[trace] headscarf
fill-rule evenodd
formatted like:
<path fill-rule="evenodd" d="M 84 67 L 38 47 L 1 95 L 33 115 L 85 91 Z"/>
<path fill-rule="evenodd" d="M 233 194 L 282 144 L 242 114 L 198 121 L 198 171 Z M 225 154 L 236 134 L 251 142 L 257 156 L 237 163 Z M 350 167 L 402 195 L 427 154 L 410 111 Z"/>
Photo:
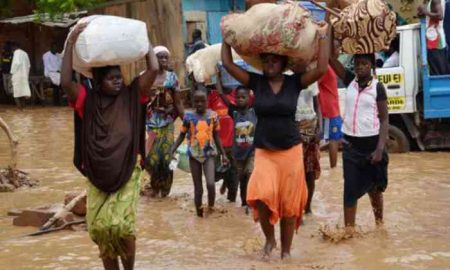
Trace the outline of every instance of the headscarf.
<path fill-rule="evenodd" d="M 171 54 L 167 47 L 163 46 L 156 46 L 153 50 L 155 54 L 156 55 L 162 52 L 166 52 L 170 57 Z"/>

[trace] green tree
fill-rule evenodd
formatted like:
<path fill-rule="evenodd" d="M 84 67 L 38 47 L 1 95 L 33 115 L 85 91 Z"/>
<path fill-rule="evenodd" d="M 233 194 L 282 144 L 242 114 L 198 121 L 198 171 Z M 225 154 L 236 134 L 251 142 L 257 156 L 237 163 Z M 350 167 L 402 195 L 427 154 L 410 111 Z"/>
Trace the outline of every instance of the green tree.
<path fill-rule="evenodd" d="M 34 13 L 39 16 L 45 13 L 49 14 L 52 19 L 64 13 L 82 10 L 86 8 L 90 8 L 100 3 L 107 1 L 108 0 L 27 0 L 34 9 Z M 14 0 L 0 0 L 0 18 L 9 17 L 14 15 L 11 11 L 11 7 L 13 6 Z"/>
<path fill-rule="evenodd" d="M 48 13 L 52 18 L 61 14 L 74 11 L 81 10 L 86 8 L 90 8 L 106 0 L 36 0 L 35 3 L 36 8 L 35 13 L 39 14 Z"/>

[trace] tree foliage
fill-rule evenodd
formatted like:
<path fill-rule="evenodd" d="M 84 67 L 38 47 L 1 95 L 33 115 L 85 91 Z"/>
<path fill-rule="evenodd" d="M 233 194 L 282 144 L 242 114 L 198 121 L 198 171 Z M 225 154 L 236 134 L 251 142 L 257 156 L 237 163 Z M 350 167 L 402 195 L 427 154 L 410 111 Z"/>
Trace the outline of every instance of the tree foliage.
<path fill-rule="evenodd" d="M 38 16 L 47 13 L 53 18 L 64 13 L 71 12 L 88 8 L 92 7 L 98 4 L 108 0 L 25 0 L 31 5 L 34 10 L 34 13 L 38 15 Z M 14 4 L 15 0 L 0 0 L 0 18 L 15 16 L 12 13 L 12 8 Z"/>
<path fill-rule="evenodd" d="M 35 13 L 39 14 L 48 13 L 52 17 L 65 13 L 80 10 L 94 6 L 104 1 L 105 0 L 34 0 L 36 9 Z"/>

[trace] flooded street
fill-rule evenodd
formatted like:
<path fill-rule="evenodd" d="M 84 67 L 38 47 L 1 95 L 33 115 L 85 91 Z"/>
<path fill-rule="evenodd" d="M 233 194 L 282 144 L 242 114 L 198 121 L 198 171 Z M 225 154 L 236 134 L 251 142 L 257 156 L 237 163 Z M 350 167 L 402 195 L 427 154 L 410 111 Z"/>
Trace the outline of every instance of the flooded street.
<path fill-rule="evenodd" d="M 139 205 L 136 269 L 369 269 L 450 269 L 450 152 L 423 152 L 398 155 L 391 155 L 389 186 L 385 195 L 385 231 L 376 231 L 368 197 L 361 198 L 358 210 L 357 221 L 364 233 L 361 237 L 341 242 L 337 244 L 324 241 L 318 231 L 321 226 L 327 225 L 332 227 L 343 224 L 342 203 L 343 182 L 341 162 L 335 170 L 329 170 L 328 155 L 322 154 L 323 173 L 317 183 L 312 216 L 305 217 L 304 224 L 294 238 L 291 262 L 282 263 L 278 259 L 279 250 L 275 251 L 273 260 L 269 263 L 260 261 L 258 252 L 263 242 L 263 237 L 258 225 L 237 205 L 227 203 L 224 195 L 218 195 L 217 206 L 224 210 L 205 219 L 198 219 L 194 213 L 192 181 L 189 174 L 177 170 L 172 192 L 169 199 L 155 199 L 141 198 Z M 19 112 L 15 108 L 1 106 L 0 114 L 19 138 L 19 168 L 29 173 L 31 177 L 40 180 L 40 186 L 33 189 L 24 189 L 11 193 L 0 193 L 0 269 L 102 269 L 96 246 L 91 241 L 87 233 L 66 231 L 35 237 L 22 238 L 18 236 L 37 230 L 30 227 L 13 227 L 11 218 L 7 216 L 7 211 L 13 208 L 35 207 L 47 204 L 63 202 L 65 192 L 84 189 L 86 180 L 72 166 L 73 140 L 73 112 L 68 108 L 33 108 Z M 8 142 L 5 134 L 0 131 L 0 167 L 6 166 L 9 158 Z"/>

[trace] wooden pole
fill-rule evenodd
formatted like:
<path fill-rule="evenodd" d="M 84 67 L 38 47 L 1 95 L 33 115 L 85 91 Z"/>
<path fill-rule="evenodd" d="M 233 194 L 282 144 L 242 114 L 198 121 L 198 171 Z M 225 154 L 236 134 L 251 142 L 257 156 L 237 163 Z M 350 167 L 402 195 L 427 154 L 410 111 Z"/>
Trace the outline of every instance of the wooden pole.
<path fill-rule="evenodd" d="M 84 191 L 74 198 L 66 205 L 60 210 L 41 227 L 41 231 L 43 231 L 47 230 L 59 219 L 65 214 L 63 213 L 69 212 L 73 209 L 78 202 L 85 197 L 87 193 L 85 189 Z"/>
<path fill-rule="evenodd" d="M 12 184 L 17 188 L 19 185 L 17 178 L 16 170 L 17 164 L 17 150 L 18 140 L 16 136 L 12 133 L 9 127 L 5 121 L 0 117 L 0 126 L 4 131 L 7 135 L 10 143 L 11 153 L 11 158 L 9 166 L 11 177 Z"/>
<path fill-rule="evenodd" d="M 339 13 L 336 11 L 327 7 L 325 7 L 320 4 L 314 0 L 309 0 L 311 3 L 324 10 L 330 13 L 330 14 L 339 18 L 341 17 Z"/>

